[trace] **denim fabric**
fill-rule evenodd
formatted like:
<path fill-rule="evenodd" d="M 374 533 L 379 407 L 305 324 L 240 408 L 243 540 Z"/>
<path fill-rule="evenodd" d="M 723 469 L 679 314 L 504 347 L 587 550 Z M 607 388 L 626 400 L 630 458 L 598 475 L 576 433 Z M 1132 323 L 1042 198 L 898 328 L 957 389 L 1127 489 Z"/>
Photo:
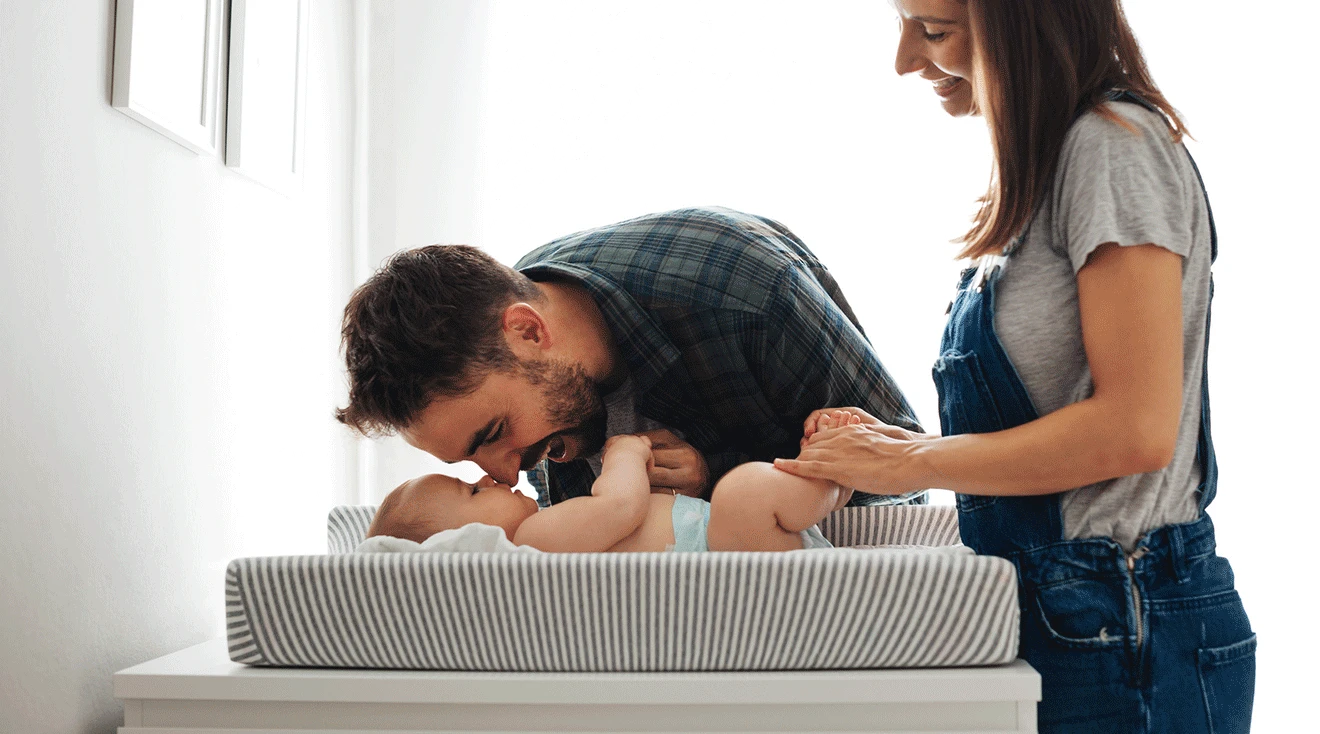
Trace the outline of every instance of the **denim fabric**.
<path fill-rule="evenodd" d="M 1040 732 L 1248 732 L 1254 691 L 1256 640 L 1236 590 L 1228 561 L 1216 555 L 1213 525 L 1205 510 L 1217 491 L 1217 471 L 1210 431 L 1208 388 L 1204 383 L 1198 457 L 1202 470 L 1199 520 L 1158 528 L 1145 535 L 1131 555 L 1109 537 L 1065 541 L 1058 494 L 1034 497 L 957 496 L 962 540 L 979 553 L 1002 556 L 1015 563 L 1020 579 L 1021 655 L 1042 674 L 1043 697 L 1038 710 Z M 943 435 L 1005 430 L 1037 419 L 1037 412 L 994 330 L 995 286 L 1010 253 L 963 273 L 933 372 L 939 396 Z M 1218 253 L 1211 214 L 1212 258 Z"/>

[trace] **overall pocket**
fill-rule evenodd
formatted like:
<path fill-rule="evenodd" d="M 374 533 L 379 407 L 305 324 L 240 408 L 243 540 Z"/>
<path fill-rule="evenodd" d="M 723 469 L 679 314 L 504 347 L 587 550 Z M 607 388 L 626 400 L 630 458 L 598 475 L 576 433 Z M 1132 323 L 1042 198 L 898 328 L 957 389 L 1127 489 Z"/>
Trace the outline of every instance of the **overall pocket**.
<path fill-rule="evenodd" d="M 1039 587 L 1034 592 L 1035 611 L 1048 639 L 1061 646 L 1076 649 L 1102 649 L 1122 646 L 1128 638 L 1128 602 L 1120 580 L 1109 581 L 1100 579 L 1079 578 Z"/>
<path fill-rule="evenodd" d="M 1213 734 L 1233 734 L 1249 732 L 1254 698 L 1256 635 L 1252 634 L 1248 639 L 1227 646 L 1201 648 L 1197 650 L 1198 673 L 1210 730 Z"/>

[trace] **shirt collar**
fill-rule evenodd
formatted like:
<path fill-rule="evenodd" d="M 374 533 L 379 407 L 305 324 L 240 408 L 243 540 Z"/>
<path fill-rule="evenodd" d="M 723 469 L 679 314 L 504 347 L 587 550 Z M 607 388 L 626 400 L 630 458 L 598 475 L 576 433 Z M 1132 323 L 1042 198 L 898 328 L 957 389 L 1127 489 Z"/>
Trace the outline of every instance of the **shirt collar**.
<path fill-rule="evenodd" d="M 679 359 L 679 351 L 655 321 L 630 294 L 607 277 L 591 270 L 566 263 L 540 263 L 520 269 L 522 273 L 533 280 L 547 280 L 555 277 L 568 279 L 586 288 L 598 306 L 613 336 L 633 380 L 637 395 L 649 391 Z"/>

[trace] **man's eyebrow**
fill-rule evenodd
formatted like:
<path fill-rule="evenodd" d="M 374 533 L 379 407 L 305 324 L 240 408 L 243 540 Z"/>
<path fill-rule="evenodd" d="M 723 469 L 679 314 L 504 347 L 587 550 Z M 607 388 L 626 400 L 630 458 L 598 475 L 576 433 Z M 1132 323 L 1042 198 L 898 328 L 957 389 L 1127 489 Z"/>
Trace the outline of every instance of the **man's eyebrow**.
<path fill-rule="evenodd" d="M 474 433 L 472 438 L 468 446 L 464 459 L 468 458 L 475 454 L 476 450 L 486 441 L 493 431 L 498 420 L 497 418 L 492 418 L 488 424 Z"/>

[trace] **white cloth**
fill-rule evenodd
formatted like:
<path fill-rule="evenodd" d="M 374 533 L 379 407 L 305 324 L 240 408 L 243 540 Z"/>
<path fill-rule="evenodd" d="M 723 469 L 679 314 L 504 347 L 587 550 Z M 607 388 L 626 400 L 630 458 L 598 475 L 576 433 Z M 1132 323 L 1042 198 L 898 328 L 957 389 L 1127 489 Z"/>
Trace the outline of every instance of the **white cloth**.
<path fill-rule="evenodd" d="M 420 543 L 410 540 L 386 536 L 376 536 L 368 538 L 358 545 L 354 552 L 363 553 L 451 552 L 501 552 L 542 553 L 537 548 L 516 545 L 509 540 L 502 528 L 478 523 L 471 523 L 461 527 L 442 531 L 431 536 Z"/>

